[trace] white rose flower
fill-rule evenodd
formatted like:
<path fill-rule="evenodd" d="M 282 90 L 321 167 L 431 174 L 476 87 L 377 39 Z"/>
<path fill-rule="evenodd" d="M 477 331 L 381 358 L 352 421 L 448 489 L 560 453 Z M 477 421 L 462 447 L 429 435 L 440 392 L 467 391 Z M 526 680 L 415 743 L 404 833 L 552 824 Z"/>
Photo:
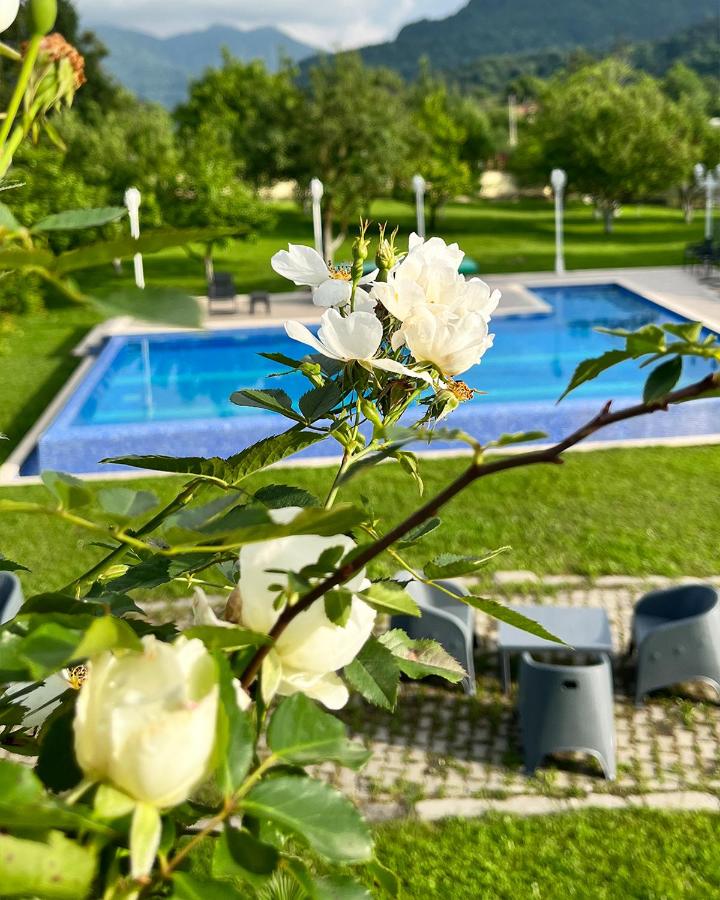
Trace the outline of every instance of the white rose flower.
<path fill-rule="evenodd" d="M 447 306 L 415 307 L 392 338 L 393 347 L 397 349 L 405 343 L 416 362 L 432 363 L 446 377 L 455 377 L 478 363 L 484 354 L 492 345 L 494 336 L 488 333 L 488 324 L 484 316 L 478 312 L 457 313 Z"/>
<path fill-rule="evenodd" d="M 319 600 L 293 620 L 280 636 L 263 665 L 262 679 L 263 695 L 268 702 L 275 693 L 286 696 L 300 692 L 318 700 L 330 709 L 340 709 L 349 699 L 348 689 L 335 673 L 353 661 L 371 634 L 376 618 L 376 612 L 358 596 L 352 599 L 349 621 L 343 626 L 336 625 L 326 616 L 323 601 Z M 240 566 L 241 620 L 243 625 L 257 632 L 269 633 L 285 607 L 275 608 L 274 603 L 278 593 L 271 585 L 284 583 L 283 575 L 268 570 L 281 569 L 296 572 L 308 565 L 316 562 L 325 550 L 341 546 L 348 553 L 355 545 L 352 539 L 344 535 L 327 537 L 312 535 L 298 535 L 244 546 L 240 552 Z M 301 510 L 296 507 L 270 511 L 272 518 L 279 523 L 290 522 Z M 363 570 L 343 586 L 352 592 L 358 591 L 369 585 Z"/>
<path fill-rule="evenodd" d="M 383 326 L 373 312 L 357 311 L 343 317 L 336 309 L 329 309 L 322 315 L 318 334 L 316 338 L 306 326 L 296 321 L 285 322 L 285 328 L 289 337 L 311 347 L 323 356 L 345 363 L 356 361 L 369 370 L 375 368 L 412 378 L 419 379 L 432 385 L 432 379 L 427 373 L 411 370 L 395 360 L 375 357 L 381 346 L 383 335 Z"/>
<path fill-rule="evenodd" d="M 0 32 L 6 31 L 14 22 L 17 17 L 19 10 L 19 0 L 0 0 Z"/>
<path fill-rule="evenodd" d="M 147 635 L 143 640 L 143 653 L 103 653 L 88 663 L 86 677 L 78 696 L 74 725 L 76 758 L 87 778 L 111 783 L 137 801 L 162 809 L 175 806 L 185 801 L 210 772 L 215 743 L 219 688 L 215 663 L 202 642 L 179 637 L 172 645 Z"/>
<path fill-rule="evenodd" d="M 325 308 L 342 308 L 350 303 L 352 290 L 351 278 L 349 269 L 328 266 L 317 251 L 307 246 L 289 244 L 289 249 L 277 252 L 272 258 L 271 263 L 273 269 L 279 274 L 298 285 L 306 285 L 313 288 L 313 302 L 318 306 Z M 372 309 L 376 302 L 363 291 L 356 292 L 355 309 Z M 377 269 L 360 279 L 360 284 L 371 284 L 379 274 Z"/>

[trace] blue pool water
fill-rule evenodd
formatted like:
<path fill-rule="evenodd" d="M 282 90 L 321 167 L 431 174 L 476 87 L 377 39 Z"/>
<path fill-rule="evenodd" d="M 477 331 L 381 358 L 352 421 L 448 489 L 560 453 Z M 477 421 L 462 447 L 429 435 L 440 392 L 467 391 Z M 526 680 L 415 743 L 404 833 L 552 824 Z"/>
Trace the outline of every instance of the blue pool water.
<path fill-rule="evenodd" d="M 295 375 L 272 379 L 271 374 L 283 368 L 257 355 L 271 350 L 297 358 L 304 354 L 303 346 L 289 339 L 281 327 L 220 332 L 112 337 L 89 373 L 39 443 L 39 467 L 81 472 L 108 470 L 98 465 L 100 457 L 125 453 L 159 453 L 226 456 L 283 427 L 284 421 L 273 414 L 230 404 L 228 395 L 240 388 L 282 387 L 295 399 L 309 387 L 305 379 Z M 618 345 L 617 340 L 594 331 L 598 326 L 633 329 L 649 323 L 680 322 L 684 319 L 617 284 L 532 288 L 533 292 L 552 307 L 551 313 L 494 318 L 495 347 L 463 379 L 486 394 L 462 406 L 452 422 L 485 440 L 507 431 L 541 428 L 556 438 L 597 409 L 601 401 L 612 398 L 620 402 L 639 398 L 646 375 L 633 361 L 608 371 L 556 407 L 556 402 L 580 361 Z M 705 401 L 618 427 L 608 438 L 706 434 L 720 431 L 718 401 Z M 687 361 L 682 380 L 695 380 L 710 368 L 704 361 Z M 336 452 L 332 444 L 324 452 Z"/>

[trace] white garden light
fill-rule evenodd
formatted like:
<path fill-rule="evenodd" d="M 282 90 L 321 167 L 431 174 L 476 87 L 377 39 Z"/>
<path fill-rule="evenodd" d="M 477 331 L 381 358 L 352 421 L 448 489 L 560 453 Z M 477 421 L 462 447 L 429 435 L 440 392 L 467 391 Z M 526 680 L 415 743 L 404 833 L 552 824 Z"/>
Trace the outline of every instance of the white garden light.
<path fill-rule="evenodd" d="M 324 186 L 321 180 L 317 178 L 313 178 L 310 183 L 310 188 L 312 200 L 313 223 L 315 248 L 318 254 L 323 258 L 322 214 L 321 211 L 321 201 L 324 194 Z"/>
<path fill-rule="evenodd" d="M 562 169 L 557 168 L 552 170 L 551 177 L 551 183 L 555 198 L 555 222 L 556 244 L 555 273 L 559 275 L 565 273 L 564 248 L 563 219 L 564 192 L 567 181 L 567 177 L 566 172 Z"/>
<path fill-rule="evenodd" d="M 412 179 L 412 183 L 416 198 L 417 233 L 421 238 L 425 238 L 425 196 L 426 184 L 425 180 L 420 174 L 416 174 Z"/>
<path fill-rule="evenodd" d="M 136 188 L 129 188 L 125 194 L 124 201 L 129 213 L 131 236 L 133 239 L 138 240 L 140 236 L 140 221 L 139 212 L 142 199 L 140 191 Z M 137 287 L 141 289 L 145 289 L 143 258 L 141 253 L 136 253 L 134 257 L 134 267 L 135 279 Z"/>
<path fill-rule="evenodd" d="M 713 236 L 713 216 L 714 198 L 715 192 L 720 184 L 720 164 L 713 170 L 707 170 L 702 163 L 697 163 L 694 168 L 695 179 L 699 187 L 705 190 L 706 199 L 705 212 L 705 239 L 712 242 Z"/>

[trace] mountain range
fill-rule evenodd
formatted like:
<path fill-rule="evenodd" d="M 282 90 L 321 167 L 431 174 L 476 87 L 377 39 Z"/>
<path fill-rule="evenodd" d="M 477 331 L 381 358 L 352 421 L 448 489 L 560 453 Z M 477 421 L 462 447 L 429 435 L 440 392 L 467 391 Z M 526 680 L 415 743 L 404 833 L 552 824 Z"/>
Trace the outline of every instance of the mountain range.
<path fill-rule="evenodd" d="M 276 69 L 284 57 L 298 62 L 316 53 L 316 49 L 292 38 L 275 28 L 266 27 L 243 31 L 227 26 L 214 25 L 205 30 L 181 34 L 167 38 L 158 38 L 139 31 L 98 24 L 91 27 L 110 52 L 103 65 L 120 83 L 143 99 L 155 101 L 171 109 L 186 98 L 188 81 L 200 75 L 206 68 L 220 64 L 223 48 L 244 61 L 256 59 L 263 61 L 269 69 Z"/>
<path fill-rule="evenodd" d="M 684 29 L 694 37 L 717 32 L 718 0 L 586 0 L 554 0 L 544 5 L 538 0 L 471 0 L 458 12 L 442 20 L 423 20 L 403 27 L 395 40 L 359 50 L 367 64 L 391 67 L 410 79 L 417 73 L 420 60 L 426 57 L 434 68 L 457 76 L 459 81 L 496 90 L 505 77 L 531 72 L 544 75 L 558 67 L 574 49 L 585 49 L 597 54 L 622 44 L 645 44 L 651 57 L 655 42 L 672 43 Z M 92 27 L 110 52 L 105 65 L 118 81 L 141 97 L 171 107 L 184 100 L 188 81 L 222 60 L 222 47 L 244 61 L 260 58 L 273 70 L 283 57 L 309 66 L 318 50 L 293 39 L 274 26 L 245 31 L 217 25 L 207 29 L 162 39 L 137 31 L 96 24 Z M 694 51 L 680 41 L 681 59 Z"/>

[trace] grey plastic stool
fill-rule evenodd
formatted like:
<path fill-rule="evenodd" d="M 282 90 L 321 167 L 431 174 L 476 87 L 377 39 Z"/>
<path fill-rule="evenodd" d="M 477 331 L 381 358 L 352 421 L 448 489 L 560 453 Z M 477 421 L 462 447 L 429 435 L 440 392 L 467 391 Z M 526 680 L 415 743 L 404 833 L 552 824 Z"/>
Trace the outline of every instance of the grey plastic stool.
<path fill-rule="evenodd" d="M 608 781 L 616 778 L 616 743 L 614 719 L 612 669 L 609 658 L 605 655 L 595 656 L 589 665 L 565 665 L 538 662 L 528 652 L 521 656 L 519 687 L 519 714 L 526 772 L 531 775 L 549 753 L 575 751 L 590 754 L 599 761 Z"/>
<path fill-rule="evenodd" d="M 633 617 L 631 653 L 635 653 L 637 666 L 636 691 L 636 703 L 641 703 L 648 692 L 683 682 L 698 680 L 711 684 L 720 694 L 720 594 L 713 586 L 701 584 L 692 584 L 650 592 L 636 604 Z"/>
<path fill-rule="evenodd" d="M 440 643 L 449 654 L 462 665 L 468 675 L 462 682 L 462 687 L 467 694 L 474 695 L 476 691 L 474 660 L 473 656 L 475 615 L 472 608 L 437 589 L 421 582 L 411 581 L 406 588 L 422 611 L 422 617 L 394 616 L 391 621 L 391 627 L 403 629 L 412 639 L 432 639 Z M 457 594 L 468 595 L 468 591 L 461 583 L 451 580 L 437 582 Z M 402 572 L 396 575 L 397 580 L 402 580 L 406 573 Z"/>
<path fill-rule="evenodd" d="M 0 624 L 4 624 L 12 619 L 18 614 L 23 602 L 23 596 L 21 584 L 17 576 L 9 572 L 0 572 Z"/>

